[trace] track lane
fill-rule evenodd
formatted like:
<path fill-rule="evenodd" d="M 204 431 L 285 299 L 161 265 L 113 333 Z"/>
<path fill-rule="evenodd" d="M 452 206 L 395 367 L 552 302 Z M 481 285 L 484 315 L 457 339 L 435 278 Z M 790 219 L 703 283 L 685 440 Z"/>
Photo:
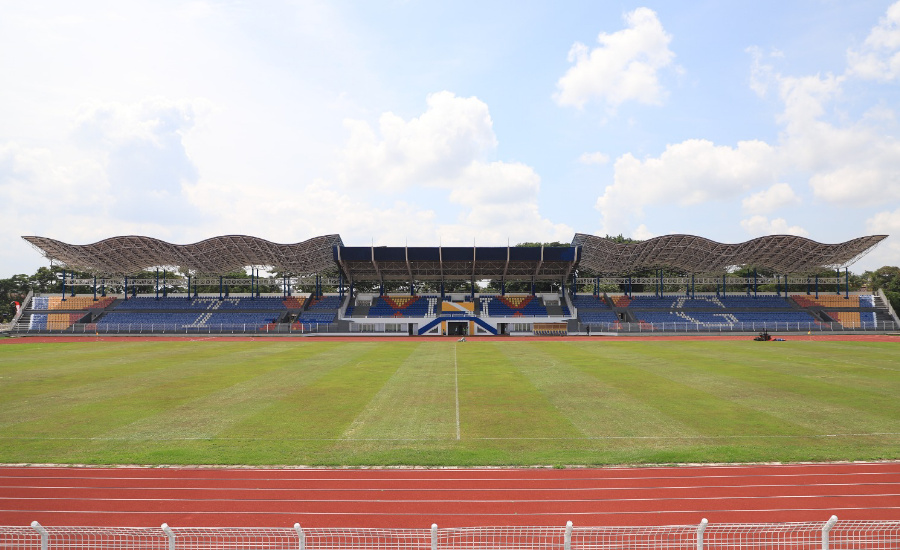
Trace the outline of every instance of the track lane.
<path fill-rule="evenodd" d="M 435 522 L 442 526 L 515 525 L 563 525 L 569 519 L 579 525 L 649 525 L 697 523 L 704 516 L 712 522 L 756 522 L 823 521 L 833 513 L 844 519 L 900 519 L 900 463 L 890 463 L 576 469 L 439 469 L 338 470 L 318 469 L 130 468 L 0 467 L 0 525 L 26 525 L 35 519 L 46 525 L 154 526 L 164 522 L 180 526 L 289 526 L 296 522 L 308 527 L 426 527 Z"/>

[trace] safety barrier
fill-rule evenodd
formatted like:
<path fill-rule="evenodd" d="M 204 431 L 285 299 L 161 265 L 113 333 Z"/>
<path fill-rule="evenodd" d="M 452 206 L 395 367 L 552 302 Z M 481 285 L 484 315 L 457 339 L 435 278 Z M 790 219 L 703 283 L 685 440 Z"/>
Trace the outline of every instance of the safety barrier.
<path fill-rule="evenodd" d="M 713 524 L 704 519 L 697 525 L 618 527 L 574 527 L 571 521 L 561 527 L 480 527 L 413 529 L 369 528 L 302 528 L 298 523 L 292 528 L 178 528 L 163 524 L 160 528 L 52 527 L 33 522 L 30 526 L 0 526 L 0 548 L 11 550 L 244 550 L 616 550 L 745 550 L 755 549 L 800 550 L 896 550 L 900 545 L 900 521 L 840 521 L 833 516 L 824 522 L 749 524 Z"/>

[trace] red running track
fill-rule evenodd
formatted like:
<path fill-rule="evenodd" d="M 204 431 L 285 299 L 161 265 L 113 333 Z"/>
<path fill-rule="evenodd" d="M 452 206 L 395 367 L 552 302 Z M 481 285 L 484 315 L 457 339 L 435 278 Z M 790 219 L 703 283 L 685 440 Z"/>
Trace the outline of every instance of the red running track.
<path fill-rule="evenodd" d="M 165 522 L 178 527 L 288 527 L 297 522 L 306 527 L 379 527 L 412 528 L 500 525 L 564 525 L 568 519 L 581 526 L 607 526 L 697 524 L 703 517 L 714 523 L 825 521 L 834 513 L 841 519 L 900 520 L 900 462 L 891 463 L 577 469 L 363 469 L 288 469 L 0 467 L 0 525 L 27 525 L 34 519 L 47 526 L 77 525 L 147 527 Z"/>

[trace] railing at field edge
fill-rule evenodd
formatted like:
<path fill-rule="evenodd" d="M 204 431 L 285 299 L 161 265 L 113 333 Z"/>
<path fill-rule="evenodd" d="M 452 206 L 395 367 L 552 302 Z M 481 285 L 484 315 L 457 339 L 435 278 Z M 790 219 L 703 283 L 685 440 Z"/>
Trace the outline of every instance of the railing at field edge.
<path fill-rule="evenodd" d="M 158 528 L 67 527 L 46 527 L 34 521 L 30 526 L 0 526 L 0 548 L 12 550 L 79 550 L 113 548 L 117 550 L 469 550 L 745 550 L 765 548 L 783 550 L 896 550 L 900 545 L 900 521 L 840 521 L 833 515 L 827 522 L 812 522 L 753 524 L 713 524 L 704 519 L 696 525 L 621 527 L 574 527 L 571 521 L 561 527 L 483 527 L 414 529 L 366 528 L 303 528 L 297 523 L 292 528 L 177 528 L 163 524 Z"/>

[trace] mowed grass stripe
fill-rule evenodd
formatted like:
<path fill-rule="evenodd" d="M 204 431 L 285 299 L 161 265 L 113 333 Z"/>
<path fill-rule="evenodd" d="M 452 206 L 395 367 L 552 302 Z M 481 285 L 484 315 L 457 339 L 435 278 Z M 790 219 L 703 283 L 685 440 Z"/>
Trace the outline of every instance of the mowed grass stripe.
<path fill-rule="evenodd" d="M 456 347 L 459 372 L 459 381 L 461 437 L 464 441 L 476 438 L 520 439 L 537 438 L 582 438 L 581 432 L 553 404 L 501 350 L 502 343 L 484 341 L 461 344 Z"/>
<path fill-rule="evenodd" d="M 154 353 L 155 349 L 149 348 L 143 356 L 142 362 L 161 364 L 165 374 L 145 378 L 142 385 L 124 384 L 120 378 L 118 386 L 124 386 L 125 392 L 115 384 L 109 384 L 112 393 L 96 396 L 92 400 L 61 404 L 51 408 L 50 412 L 37 418 L 5 426 L 5 436 L 48 435 L 61 432 L 67 437 L 103 437 L 112 430 L 177 407 L 184 403 L 253 377 L 255 371 L 247 366 L 256 360 L 259 369 L 270 370 L 267 356 L 278 351 L 276 347 L 260 348 L 246 343 L 213 343 L 205 346 L 201 343 L 192 350 L 184 349 L 176 356 Z"/>
<path fill-rule="evenodd" d="M 367 344 L 342 345 L 340 351 L 327 358 L 324 354 L 310 359 L 326 372 L 314 380 L 272 400 L 253 415 L 249 416 L 222 433 L 223 438 L 259 437 L 263 439 L 304 441 L 303 448 L 318 447 L 339 438 L 413 350 L 415 344 L 386 342 Z"/>
<path fill-rule="evenodd" d="M 547 342 L 523 343 L 516 342 L 499 345 L 504 353 L 542 394 L 587 438 L 632 437 L 692 437 L 702 435 L 688 425 L 665 415 L 653 406 L 606 383 L 602 379 L 571 363 L 567 354 L 567 346 L 555 346 L 549 350 Z"/>
<path fill-rule="evenodd" d="M 453 343 L 429 343 L 416 344 L 410 353 L 390 378 L 353 421 L 341 437 L 353 440 L 378 439 L 455 439 L 456 427 L 455 404 L 455 382 L 453 358 Z"/>
<path fill-rule="evenodd" d="M 773 361 L 758 357 L 759 351 L 743 346 L 727 348 L 717 345 L 715 350 L 708 346 L 687 353 L 661 349 L 659 356 L 666 366 L 645 367 L 663 376 L 699 387 L 708 387 L 709 391 L 793 423 L 803 425 L 819 434 L 884 432 L 898 429 L 897 420 L 900 416 L 900 404 L 895 397 L 899 394 L 896 381 L 885 377 L 883 381 L 885 387 L 894 389 L 890 396 L 876 391 L 851 386 L 855 379 L 842 377 L 814 378 L 787 372 L 782 368 L 772 369 Z M 785 343 L 782 352 L 788 352 L 790 344 Z"/>
<path fill-rule="evenodd" d="M 251 378 L 241 380 L 234 384 L 194 398 L 186 402 L 105 433 L 104 437 L 129 439 L 214 438 L 239 421 L 254 414 L 262 407 L 299 387 L 309 383 L 337 365 L 330 362 L 315 361 L 315 356 L 335 350 L 337 343 L 295 344 L 290 345 L 274 345 L 250 360 L 243 356 L 226 355 L 220 364 L 216 374 L 234 369 L 245 370 L 252 374 Z"/>
<path fill-rule="evenodd" d="M 740 348 L 746 351 L 741 354 L 759 366 L 774 371 L 832 384 L 839 387 L 851 387 L 890 397 L 896 396 L 900 387 L 900 364 L 897 344 L 887 343 L 790 341 L 769 346 L 764 345 L 753 349 L 752 342 L 740 343 Z M 698 353 L 708 355 L 715 350 L 699 348 Z"/>
<path fill-rule="evenodd" d="M 162 342 L 142 343 L 103 343 L 60 344 L 60 350 L 45 344 L 47 355 L 45 364 L 64 365 L 64 368 L 47 367 L 39 363 L 17 364 L 13 356 L 4 356 L 2 375 L 3 398 L 0 402 L 0 428 L 19 422 L 36 420 L 51 416 L 67 408 L 133 393 L 136 389 L 164 383 L 168 379 L 191 376 L 191 369 L 177 370 L 169 369 L 174 364 L 179 364 L 186 359 L 218 361 L 222 351 L 214 347 L 205 348 L 181 344 L 174 346 Z M 0 348 L 17 348 L 29 346 L 0 346 Z"/>
<path fill-rule="evenodd" d="M 708 387 L 691 385 L 659 374 L 654 367 L 666 369 L 665 343 L 648 342 L 638 346 L 624 346 L 614 343 L 602 346 L 562 343 L 549 343 L 548 348 L 553 353 L 564 354 L 573 364 L 622 392 L 641 401 L 673 420 L 689 426 L 692 430 L 709 437 L 761 435 L 805 435 L 813 432 L 802 426 L 788 422 L 769 414 L 710 392 Z"/>

